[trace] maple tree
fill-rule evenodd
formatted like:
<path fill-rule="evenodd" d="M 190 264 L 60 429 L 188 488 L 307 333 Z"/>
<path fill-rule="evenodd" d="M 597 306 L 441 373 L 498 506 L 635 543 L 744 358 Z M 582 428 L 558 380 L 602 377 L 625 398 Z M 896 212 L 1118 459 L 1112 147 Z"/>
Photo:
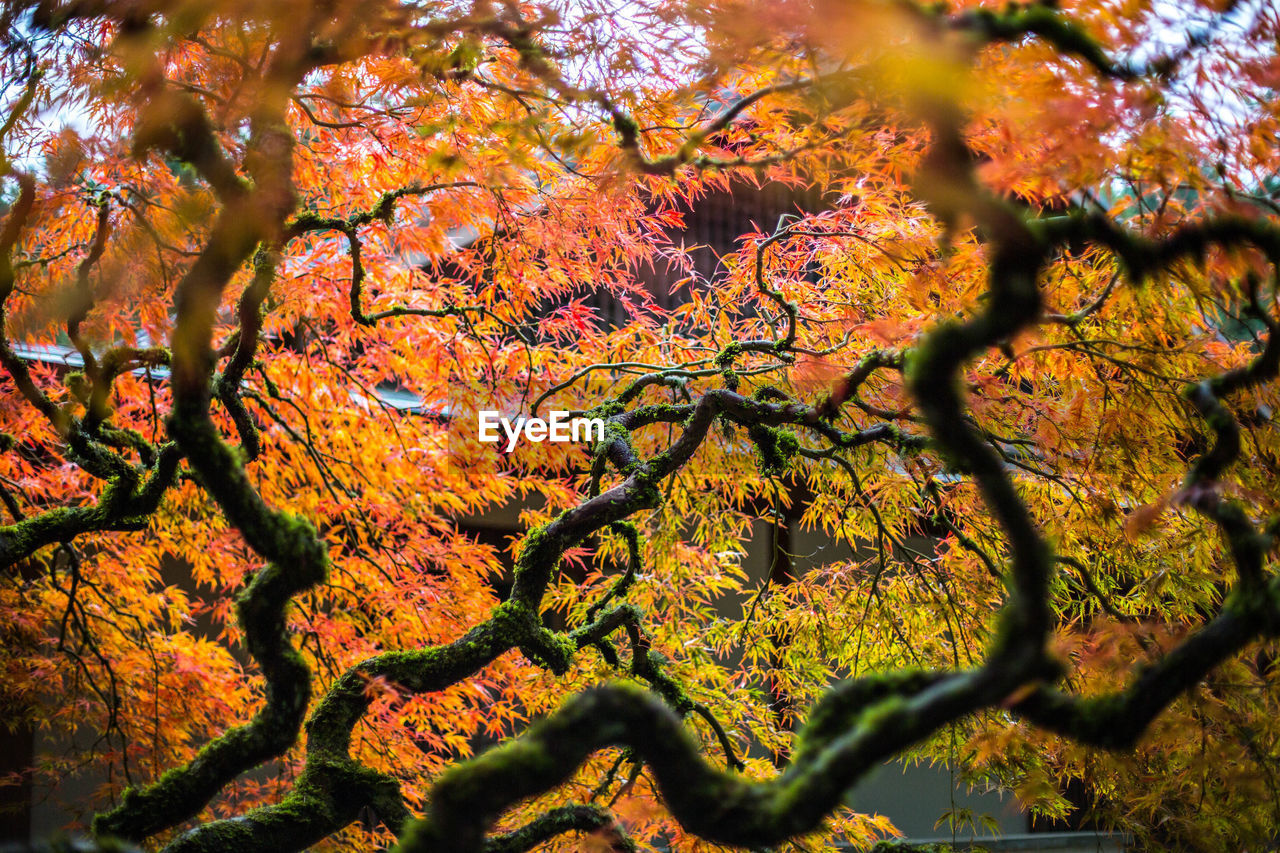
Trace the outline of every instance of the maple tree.
<path fill-rule="evenodd" d="M 544 845 L 768 846 L 798 837 L 868 843 L 892 832 L 886 820 L 842 808 L 847 788 L 895 754 L 949 761 L 1049 817 L 1067 813 L 1060 783 L 1082 780 L 1097 818 L 1151 844 L 1209 850 L 1269 841 L 1280 812 L 1275 636 L 1280 632 L 1276 409 L 1279 18 L 1270 3 L 1206 3 L 1179 11 L 1141 0 L 1018 5 L 644 0 L 620 3 L 10 0 L 3 9 L 5 218 L 0 237 L 0 407 L 5 718 L 36 729 L 99 734 L 90 748 L 44 758 L 36 773 L 55 777 L 87 763 L 107 778 L 93 832 L 175 851 L 299 850 L 315 844 L 415 850 L 522 850 Z M 770 183 L 810 189 L 822 202 L 745 233 L 708 278 L 673 234 L 698 198 Z M 753 519 L 784 512 L 854 550 L 807 572 L 776 571 L 757 587 L 738 562 Z M 583 445 L 518 444 L 508 455 L 477 439 L 475 411 L 545 413 L 553 408 L 604 419 L 604 439 Z M 459 519 L 524 500 L 506 593 L 502 551 L 461 529 Z M 647 266 L 683 268 L 688 299 L 664 309 L 640 282 Z M 42 345 L 74 353 L 74 371 L 38 358 Z M 622 309 L 606 318 L 594 298 L 604 292 Z"/>

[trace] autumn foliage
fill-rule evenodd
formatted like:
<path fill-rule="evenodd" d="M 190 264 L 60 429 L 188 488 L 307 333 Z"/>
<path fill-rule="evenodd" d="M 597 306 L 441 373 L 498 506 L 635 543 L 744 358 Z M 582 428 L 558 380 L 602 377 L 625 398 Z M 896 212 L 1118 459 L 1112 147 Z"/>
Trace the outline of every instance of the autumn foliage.
<path fill-rule="evenodd" d="M 953 764 L 970 783 L 1003 787 L 1039 816 L 1068 816 L 1067 783 L 1086 792 L 1090 818 L 1155 849 L 1223 850 L 1270 842 L 1280 818 L 1280 735 L 1277 435 L 1280 16 L 1269 2 L 1011 4 L 725 0 L 456 3 L 449 0 L 9 0 L 2 11 L 4 218 L 0 238 L 0 566 L 4 722 L 68 747 L 38 756 L 37 781 L 77 774 L 104 782 L 95 801 L 78 803 L 85 830 L 164 850 L 443 849 L 711 849 L 712 845 L 871 843 L 894 832 L 887 819 L 842 808 L 843 791 L 894 755 Z M 741 235 L 708 276 L 680 229 L 699 199 L 778 183 L 817 201 Z M 477 440 L 475 411 L 544 415 L 553 408 L 606 419 L 605 440 L 583 445 L 521 444 L 508 454 Z M 741 564 L 753 524 L 786 518 L 834 543 L 814 569 L 749 579 Z M 467 521 L 519 506 L 523 533 L 502 544 L 479 539 Z M 651 269 L 676 269 L 680 299 L 658 301 L 644 283 Z"/>

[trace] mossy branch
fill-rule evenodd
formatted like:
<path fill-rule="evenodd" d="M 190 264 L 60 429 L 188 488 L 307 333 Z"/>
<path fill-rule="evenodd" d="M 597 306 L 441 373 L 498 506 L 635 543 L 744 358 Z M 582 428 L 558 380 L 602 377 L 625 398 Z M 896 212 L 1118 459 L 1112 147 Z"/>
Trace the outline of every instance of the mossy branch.
<path fill-rule="evenodd" d="M 637 847 L 611 813 L 602 807 L 586 804 L 568 804 L 551 810 L 517 829 L 489 839 L 484 848 L 484 853 L 523 853 L 568 832 L 591 833 L 600 833 L 606 836 L 610 850 L 616 853 L 634 853 Z"/>
<path fill-rule="evenodd" d="M 140 123 L 135 143 L 144 147 L 158 144 L 201 170 L 225 203 L 199 256 L 179 282 L 175 295 L 177 318 L 172 340 L 173 409 L 166 426 L 206 489 L 253 550 L 269 561 L 237 598 L 237 613 L 249 652 L 261 668 L 265 683 L 265 704 L 252 721 L 213 740 L 188 764 L 171 770 L 149 787 L 127 791 L 118 807 L 95 818 L 94 832 L 140 840 L 194 816 L 231 778 L 287 750 L 297 738 L 310 698 L 310 670 L 287 636 L 286 609 L 293 596 L 325 579 L 328 563 L 327 547 L 308 521 L 270 508 L 249 482 L 240 458 L 222 439 L 210 417 L 214 357 L 211 340 L 221 293 L 258 244 L 278 233 L 293 200 L 291 181 L 291 139 L 282 132 L 283 118 L 263 104 L 251 119 L 251 135 L 272 140 L 273 158 L 257 154 L 248 166 L 256 184 L 249 190 L 222 158 L 208 118 L 195 102 L 179 101 L 173 117 Z M 268 75 L 299 79 L 306 72 L 282 43 L 267 63 Z M 161 98 L 148 104 L 148 111 L 167 103 Z M 252 296 L 244 313 L 257 314 Z M 256 342 L 256 333 L 242 340 L 247 348 Z M 254 281 L 259 291 L 264 287 L 261 273 Z M 232 369 L 244 367 L 233 355 Z"/>
<path fill-rule="evenodd" d="M 34 554 L 43 547 L 69 541 L 83 534 L 98 531 L 133 531 L 145 529 L 167 490 L 175 481 L 182 454 L 175 444 L 166 444 L 161 446 L 145 478 L 138 480 L 130 479 L 109 483 L 95 505 L 87 507 L 62 507 L 51 509 L 0 528 L 0 568 L 7 568 Z"/>
<path fill-rule="evenodd" d="M 238 303 L 238 325 L 229 362 L 214 383 L 216 396 L 229 413 L 240 438 L 246 461 L 257 459 L 261 448 L 257 429 L 241 397 L 241 382 L 257 351 L 263 320 L 262 307 L 270 291 L 279 261 L 279 252 L 266 246 L 260 246 L 254 258 L 254 276 Z"/>
<path fill-rule="evenodd" d="M 1272 578 L 1261 591 L 1238 588 L 1227 601 L 1221 613 L 1151 665 L 1123 690 L 1084 698 L 1043 685 L 1009 709 L 1035 725 L 1089 745 L 1115 750 L 1130 750 L 1153 720 L 1176 698 L 1199 683 L 1216 666 L 1261 636 L 1280 636 L 1280 580 Z"/>
<path fill-rule="evenodd" d="M 11 256 L 35 208 L 36 184 L 30 175 L 18 174 L 19 194 L 0 230 L 0 362 L 26 402 L 47 419 L 69 445 L 69 456 L 88 472 L 109 482 L 96 505 L 85 507 L 58 507 L 0 528 L 0 568 L 8 568 L 50 544 L 68 541 L 87 532 L 136 530 L 144 528 L 168 487 L 174 482 L 181 453 L 171 444 L 157 450 L 146 444 L 137 448 L 143 457 L 144 466 L 134 466 L 91 435 L 100 428 L 92 413 L 84 423 L 75 419 L 52 401 L 36 384 L 27 365 L 13 350 L 7 335 L 7 301 L 17 282 Z M 87 273 L 104 251 L 107 232 L 105 206 L 101 207 L 92 248 L 80 265 L 81 285 L 87 287 Z M 122 369 L 115 358 L 122 353 L 112 350 L 104 358 L 104 370 Z"/>
<path fill-rule="evenodd" d="M 397 850 L 401 853 L 477 853 L 484 849 L 484 832 L 511 804 L 562 784 L 591 753 L 609 746 L 626 746 L 650 768 L 667 807 L 686 830 L 716 843 L 753 847 L 768 846 L 815 828 L 840 801 L 849 785 L 878 762 L 932 732 L 948 715 L 993 701 L 995 684 L 975 673 L 940 676 L 909 699 L 897 693 L 865 707 L 843 701 L 851 696 L 835 693 L 822 700 L 814 714 L 824 713 L 823 703 L 832 702 L 831 714 L 841 719 L 801 730 L 801 743 L 817 754 L 768 781 L 754 781 L 708 764 L 676 714 L 652 694 L 624 685 L 603 686 L 578 695 L 517 739 L 450 770 L 436 784 L 425 819 L 409 825 Z"/>

